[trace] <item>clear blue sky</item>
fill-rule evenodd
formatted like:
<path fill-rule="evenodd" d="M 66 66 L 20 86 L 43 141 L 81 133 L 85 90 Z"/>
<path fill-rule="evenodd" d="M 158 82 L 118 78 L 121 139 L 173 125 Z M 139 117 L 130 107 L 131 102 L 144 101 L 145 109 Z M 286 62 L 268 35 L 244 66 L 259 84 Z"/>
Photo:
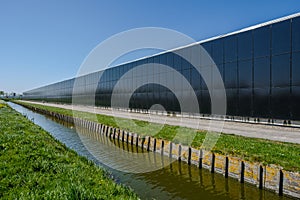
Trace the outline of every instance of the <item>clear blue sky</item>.
<path fill-rule="evenodd" d="M 250 1 L 238 0 L 208 0 L 188 1 L 176 0 L 162 1 L 158 0 L 144 1 L 138 0 L 118 1 L 110 0 L 106 1 L 78 0 L 18 0 L 0 0 L 0 90 L 21 92 L 47 84 L 70 78 L 75 76 L 83 60 L 95 46 L 112 35 L 129 29 L 141 27 L 162 27 L 177 30 L 193 38 L 197 41 L 236 30 L 273 19 L 295 13 L 300 11 L 300 0 L 254 0 Z"/>

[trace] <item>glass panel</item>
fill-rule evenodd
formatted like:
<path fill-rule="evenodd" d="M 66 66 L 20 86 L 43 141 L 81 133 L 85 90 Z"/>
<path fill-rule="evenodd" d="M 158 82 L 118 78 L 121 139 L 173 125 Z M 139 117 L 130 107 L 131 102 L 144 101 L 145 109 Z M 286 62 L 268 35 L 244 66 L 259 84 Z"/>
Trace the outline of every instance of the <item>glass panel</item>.
<path fill-rule="evenodd" d="M 146 91 L 147 89 L 147 93 L 153 93 L 153 85 L 154 84 L 150 83 L 146 85 L 147 87 Z"/>
<path fill-rule="evenodd" d="M 153 57 L 151 57 L 147 59 L 147 68 L 146 77 L 152 76 L 153 75 L 154 67 L 153 61 Z"/>
<path fill-rule="evenodd" d="M 190 68 L 191 68 L 191 64 L 190 62 L 192 58 L 192 49 L 191 47 L 187 47 L 187 48 L 180 49 L 178 52 L 180 53 L 178 54 L 182 56 L 182 58 L 183 58 L 187 61 L 189 66 L 187 67 Z"/>
<path fill-rule="evenodd" d="M 256 117 L 269 117 L 269 89 L 254 89 L 254 103 L 253 101 L 254 115 Z"/>
<path fill-rule="evenodd" d="M 251 60 L 247 60 L 245 61 L 239 61 L 238 65 L 239 69 L 239 87 L 242 88 L 252 88 L 252 62 Z"/>
<path fill-rule="evenodd" d="M 132 70 L 134 66 L 132 66 L 137 64 L 133 64 L 136 62 L 127 64 L 128 67 L 127 67 L 130 72 L 127 73 L 129 73 L 129 77 L 132 79 L 133 78 L 133 74 Z"/>
<path fill-rule="evenodd" d="M 252 89 L 251 89 L 245 88 L 247 89 L 239 89 L 239 101 L 238 114 L 241 116 L 245 116 L 250 117 L 252 112 Z"/>
<path fill-rule="evenodd" d="M 216 88 L 214 89 L 219 88 L 217 89 L 223 88 L 222 84 L 219 83 L 219 81 L 217 81 L 217 79 L 219 76 L 220 75 L 223 81 L 223 85 L 224 83 L 224 69 L 223 69 L 224 67 L 223 66 L 225 65 L 221 64 L 217 64 L 217 66 L 216 66 L 219 72 L 219 74 L 213 70 L 212 69 L 212 74 L 213 88 Z"/>
<path fill-rule="evenodd" d="M 168 75 L 164 78 L 166 78 L 166 83 L 168 88 L 172 88 L 168 86 L 172 85 L 170 86 L 172 86 L 176 85 L 174 83 L 174 73 L 175 73 L 173 70 L 172 72 L 165 74 Z"/>
<path fill-rule="evenodd" d="M 237 88 L 237 64 L 236 62 L 233 62 L 229 63 L 225 63 L 225 88 Z"/>
<path fill-rule="evenodd" d="M 143 59 L 142 61 L 141 59 L 141 65 L 139 66 L 141 66 L 146 70 L 142 70 L 141 72 L 141 76 L 145 78 L 147 74 L 148 70 L 147 70 L 143 67 L 147 67 L 148 61 L 147 59 Z"/>
<path fill-rule="evenodd" d="M 300 52 L 296 52 L 298 53 L 293 53 L 292 56 L 292 85 L 295 85 L 300 86 Z"/>
<path fill-rule="evenodd" d="M 199 107 L 200 113 L 202 113 L 201 110 L 201 98 L 202 94 L 201 96 L 201 90 L 196 90 L 195 93 L 197 97 Z"/>
<path fill-rule="evenodd" d="M 166 73 L 163 73 L 159 74 L 159 82 L 156 83 L 162 83 L 160 84 L 165 85 L 167 81 L 166 79 L 167 75 Z M 160 91 L 164 91 L 165 93 L 166 89 L 165 87 L 161 87 L 160 90 Z"/>
<path fill-rule="evenodd" d="M 123 74 L 124 76 L 125 71 L 124 67 L 125 68 L 124 64 L 123 66 L 122 64 L 120 67 L 120 78 Z"/>
<path fill-rule="evenodd" d="M 182 74 L 190 84 L 191 80 L 190 69 L 186 70 L 183 70 Z"/>
<path fill-rule="evenodd" d="M 109 70 L 108 68 L 108 75 L 109 73 L 108 80 L 109 81 L 113 80 L 113 78 L 112 74 L 113 76 L 112 69 L 111 67 Z"/>
<path fill-rule="evenodd" d="M 115 80 L 118 80 L 120 77 L 120 67 L 116 67 L 115 76 Z"/>
<path fill-rule="evenodd" d="M 211 67 L 205 67 L 200 70 L 202 70 L 201 73 L 201 89 L 204 90 L 208 90 L 207 85 L 208 84 L 208 85 L 212 85 L 212 72 Z M 207 78 L 205 81 L 203 77 L 203 76 L 207 76 Z M 206 81 L 210 82 L 209 83 L 204 82 Z"/>
<path fill-rule="evenodd" d="M 174 55 L 174 68 L 178 71 L 180 72 L 181 68 L 181 63 L 182 65 L 181 61 L 181 57 L 179 55 L 175 54 Z"/>
<path fill-rule="evenodd" d="M 168 90 L 167 95 L 167 99 L 165 100 L 169 103 L 166 104 L 168 112 L 169 111 L 174 110 L 174 98 L 175 100 L 173 93 Z"/>
<path fill-rule="evenodd" d="M 230 115 L 234 116 L 237 115 L 237 106 L 238 102 L 237 93 L 237 89 L 226 89 L 227 105 L 227 114 Z"/>
<path fill-rule="evenodd" d="M 148 104 L 148 98 L 147 93 L 142 93 L 140 96 L 140 108 L 145 109 L 147 109 L 149 105 Z"/>
<path fill-rule="evenodd" d="M 209 92 L 206 90 L 202 90 L 201 93 L 202 91 L 200 107 L 200 112 L 206 114 L 211 114 L 211 102 Z"/>
<path fill-rule="evenodd" d="M 291 101 L 292 106 L 291 113 L 292 111 L 291 116 L 292 114 L 292 119 L 300 120 L 300 102 L 299 104 L 300 100 L 300 87 L 296 86 L 294 87 L 292 87 L 292 103 Z"/>
<path fill-rule="evenodd" d="M 238 58 L 239 60 L 246 59 L 251 59 L 252 57 L 252 31 L 248 31 L 243 33 L 238 34 Z"/>
<path fill-rule="evenodd" d="M 156 92 L 153 93 L 153 104 L 160 104 L 159 97 L 159 92 L 156 91 L 158 90 L 155 90 Z M 156 84 L 154 87 L 156 88 Z"/>
<path fill-rule="evenodd" d="M 290 93 L 290 89 L 289 87 L 286 87 L 282 88 L 272 88 L 271 103 L 271 109 L 272 113 L 271 113 L 273 118 L 281 119 L 285 119 L 289 118 L 290 114 L 290 101 L 289 103 L 290 97 L 289 99 Z"/>
<path fill-rule="evenodd" d="M 163 87 L 162 91 L 163 89 L 164 91 L 159 93 L 159 99 L 160 103 L 164 108 L 167 102 L 166 101 L 167 96 L 166 98 L 166 92 L 167 90 Z"/>
<path fill-rule="evenodd" d="M 202 45 L 201 47 L 197 45 L 195 45 L 187 48 L 190 48 L 191 55 L 191 59 L 194 65 L 196 65 L 193 67 L 197 67 L 200 66 L 200 58 L 201 54 L 200 56 L 201 49 L 203 49 Z"/>
<path fill-rule="evenodd" d="M 270 26 L 265 26 L 267 27 L 262 27 L 254 30 L 253 34 L 254 38 L 254 56 L 255 58 L 265 56 L 269 56 L 270 54 Z"/>
<path fill-rule="evenodd" d="M 235 34 L 234 36 L 230 36 L 225 38 L 224 40 L 225 62 L 236 61 L 237 59 L 237 37 Z"/>
<path fill-rule="evenodd" d="M 153 93 L 151 92 L 149 93 L 147 93 L 147 103 L 148 101 L 147 109 L 151 109 L 149 108 L 154 104 Z M 148 87 L 150 86 L 149 84 Z"/>
<path fill-rule="evenodd" d="M 201 44 L 205 51 L 211 56 L 212 56 L 212 42 L 210 41 L 208 42 L 204 42 L 206 43 Z"/>
<path fill-rule="evenodd" d="M 115 75 L 114 71 L 115 73 L 115 68 L 111 68 L 110 71 L 110 81 L 113 80 L 115 80 Z"/>
<path fill-rule="evenodd" d="M 144 85 L 140 87 L 139 87 L 137 91 L 140 93 L 145 93 L 149 91 L 147 91 L 148 89 L 147 84 Z"/>
<path fill-rule="evenodd" d="M 272 87 L 280 87 L 284 86 L 286 87 L 290 85 L 290 54 L 283 54 L 285 55 L 273 56 L 272 59 Z"/>
<path fill-rule="evenodd" d="M 126 74 L 124 73 L 128 72 L 129 68 L 129 63 L 128 63 L 124 65 L 124 67 L 123 71 L 124 69 L 123 73 Z"/>
<path fill-rule="evenodd" d="M 295 51 L 300 51 L 300 33 L 299 35 L 300 31 L 300 17 L 298 17 L 293 19 L 292 20 L 292 50 Z"/>
<path fill-rule="evenodd" d="M 136 107 L 136 103 L 137 95 L 136 93 L 133 93 L 130 99 L 130 106 L 131 108 L 135 108 Z"/>
<path fill-rule="evenodd" d="M 160 57 L 159 56 L 155 56 L 154 58 L 153 56 L 153 62 L 157 64 L 160 64 Z M 160 71 L 158 68 L 158 65 L 154 65 L 154 72 L 152 73 L 156 74 L 161 72 Z"/>
<path fill-rule="evenodd" d="M 150 57 L 153 58 L 153 62 L 155 63 L 159 63 L 159 55 L 154 56 Z"/>
<path fill-rule="evenodd" d="M 291 36 L 290 31 L 290 20 L 289 20 L 273 24 L 272 27 L 272 52 L 273 56 L 275 54 L 285 53 L 290 51 Z"/>
<path fill-rule="evenodd" d="M 256 59 L 254 61 L 254 88 L 269 88 L 270 86 L 270 62 L 268 57 L 264 58 L 262 58 Z"/>
<path fill-rule="evenodd" d="M 169 53 L 164 53 L 166 54 L 163 54 L 159 56 L 160 60 L 159 63 L 163 65 L 168 65 L 167 58 Z M 157 71 L 160 73 L 162 73 L 166 72 L 165 69 L 166 68 L 160 67 L 159 68 Z"/>
<path fill-rule="evenodd" d="M 142 66 L 144 63 L 144 61 L 142 60 L 138 60 L 137 62 L 133 63 L 133 66 L 134 68 Z M 142 75 L 142 71 L 141 70 L 137 70 L 135 75 L 137 76 L 135 77 L 141 77 Z"/>
<path fill-rule="evenodd" d="M 171 67 L 172 68 L 176 67 L 174 65 L 174 53 L 170 52 L 172 53 L 168 53 L 167 56 L 167 66 Z"/>
<path fill-rule="evenodd" d="M 185 59 L 186 58 L 181 57 L 181 69 L 184 70 L 190 69 L 192 65 L 190 65 L 192 64 Z"/>
<path fill-rule="evenodd" d="M 221 39 L 217 39 L 219 40 L 214 40 L 212 43 L 212 56 L 211 56 L 213 60 L 216 64 L 223 63 L 223 40 Z"/>

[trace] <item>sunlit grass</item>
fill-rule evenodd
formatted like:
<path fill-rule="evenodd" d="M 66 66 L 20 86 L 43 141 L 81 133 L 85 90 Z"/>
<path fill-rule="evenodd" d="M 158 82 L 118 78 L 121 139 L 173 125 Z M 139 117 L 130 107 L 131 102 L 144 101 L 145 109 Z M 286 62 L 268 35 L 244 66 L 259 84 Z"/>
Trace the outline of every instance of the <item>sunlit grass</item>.
<path fill-rule="evenodd" d="M 54 138 L 40 127 L 34 124 L 25 117 L 13 110 L 0 101 L 0 199 L 137 199 L 136 195 L 128 188 L 118 184 L 109 179 L 107 173 L 92 162 L 83 157 L 79 156 L 76 152 L 69 149 Z"/>
<path fill-rule="evenodd" d="M 300 145 L 296 144 L 267 140 L 227 134 L 221 134 L 213 150 L 215 152 L 226 155 L 237 156 L 243 159 L 256 162 L 260 162 L 264 164 L 274 164 L 282 166 L 284 169 L 292 171 L 300 171 Z M 183 144 L 191 144 L 191 147 L 200 148 L 206 136 L 206 131 L 198 130 L 176 126 L 165 125 L 161 128 L 162 125 L 138 120 L 133 120 L 134 124 L 131 120 L 122 118 L 116 118 L 109 116 L 97 114 L 97 115 L 85 112 L 76 111 L 76 116 L 82 118 L 89 120 L 96 121 L 103 124 L 114 127 L 119 127 L 118 125 L 121 121 L 122 129 L 142 135 L 151 135 L 155 137 Z M 73 116 L 73 111 L 66 109 L 47 106 L 35 104 L 31 104 L 22 102 L 17 103 L 25 104 L 70 116 Z M 186 136 L 194 133 L 192 142 L 188 142 L 191 140 L 186 140 Z M 118 123 L 115 123 L 117 119 Z M 179 131 L 182 134 L 178 134 Z"/>

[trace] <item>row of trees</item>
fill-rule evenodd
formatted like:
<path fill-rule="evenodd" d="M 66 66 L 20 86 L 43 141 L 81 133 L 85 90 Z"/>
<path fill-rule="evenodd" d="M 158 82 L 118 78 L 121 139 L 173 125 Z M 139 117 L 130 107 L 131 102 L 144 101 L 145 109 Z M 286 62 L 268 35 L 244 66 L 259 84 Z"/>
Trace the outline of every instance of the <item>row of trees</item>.
<path fill-rule="evenodd" d="M 11 97 L 20 96 L 18 95 L 17 94 L 13 92 L 9 93 L 2 91 L 0 91 L 0 97 Z"/>

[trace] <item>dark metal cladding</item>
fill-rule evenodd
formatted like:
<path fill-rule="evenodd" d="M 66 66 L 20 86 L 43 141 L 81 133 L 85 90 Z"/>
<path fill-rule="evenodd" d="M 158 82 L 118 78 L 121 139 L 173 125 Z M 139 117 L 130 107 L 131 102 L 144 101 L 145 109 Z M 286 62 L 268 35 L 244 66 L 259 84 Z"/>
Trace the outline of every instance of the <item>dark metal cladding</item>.
<path fill-rule="evenodd" d="M 284 20 L 276 21 L 254 28 L 214 39 L 208 40 L 201 44 L 211 56 L 221 73 L 226 90 L 227 100 L 227 114 L 231 116 L 256 117 L 261 118 L 295 120 L 300 120 L 300 17 L 296 16 Z M 206 114 L 210 114 L 210 97 L 206 85 L 201 76 L 188 62 L 173 52 L 167 52 L 161 54 L 124 64 L 105 70 L 100 80 L 98 80 L 100 72 L 90 74 L 80 77 L 80 94 L 75 94 L 80 96 L 84 99 L 89 96 L 92 92 L 96 92 L 95 99 L 96 106 L 110 106 L 112 91 L 118 79 L 128 71 L 136 66 L 147 63 L 158 63 L 170 66 L 182 74 L 190 83 L 197 96 L 201 113 Z M 142 86 L 135 91 L 131 98 L 129 108 L 148 109 L 155 104 L 161 104 L 167 111 L 172 112 L 181 111 L 177 98 L 169 89 L 158 84 L 148 84 Z M 24 93 L 24 99 L 41 100 L 68 103 L 72 103 L 72 96 L 74 79 L 67 80 L 25 92 Z M 153 79 L 158 79 L 163 72 L 156 70 L 150 66 L 148 70 L 144 73 L 142 78 Z M 122 94 L 130 92 L 132 83 L 138 77 L 131 77 L 124 85 L 119 97 L 122 101 Z M 187 55 L 200 57 L 200 55 L 194 55 L 193 46 L 189 46 L 182 49 Z M 96 91 L 92 90 L 92 84 L 97 84 Z M 184 96 L 192 91 L 181 91 Z M 91 103 L 83 101 L 81 103 Z"/>

